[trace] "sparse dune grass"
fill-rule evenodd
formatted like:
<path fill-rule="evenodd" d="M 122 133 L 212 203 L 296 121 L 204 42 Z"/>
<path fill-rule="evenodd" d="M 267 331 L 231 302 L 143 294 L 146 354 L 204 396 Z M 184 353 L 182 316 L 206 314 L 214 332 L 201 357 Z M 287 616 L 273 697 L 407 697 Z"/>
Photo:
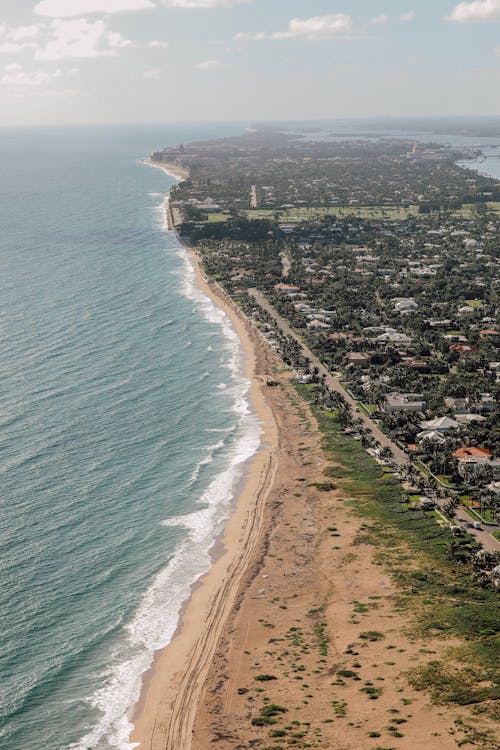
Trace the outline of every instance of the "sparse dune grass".
<path fill-rule="evenodd" d="M 432 666 L 414 669 L 408 677 L 416 689 L 428 691 L 434 700 L 462 705 L 470 703 L 492 716 L 494 712 L 493 704 L 500 698 L 500 674 L 498 668 L 500 653 L 500 613 L 498 591 L 478 586 L 470 569 L 451 559 L 448 553 L 451 537 L 449 531 L 436 524 L 434 520 L 405 506 L 403 489 L 391 474 L 384 473 L 358 442 L 342 431 L 334 413 L 323 411 L 313 405 L 312 409 L 323 436 L 323 446 L 332 463 L 323 473 L 336 479 L 340 490 L 347 496 L 354 512 L 365 519 L 357 540 L 375 546 L 375 560 L 385 567 L 397 585 L 396 606 L 412 615 L 412 636 L 460 640 L 464 647 L 449 649 L 449 663 L 431 662 Z M 311 401 L 311 386 L 298 385 L 298 391 Z M 359 635 L 370 640 L 369 632 Z"/>

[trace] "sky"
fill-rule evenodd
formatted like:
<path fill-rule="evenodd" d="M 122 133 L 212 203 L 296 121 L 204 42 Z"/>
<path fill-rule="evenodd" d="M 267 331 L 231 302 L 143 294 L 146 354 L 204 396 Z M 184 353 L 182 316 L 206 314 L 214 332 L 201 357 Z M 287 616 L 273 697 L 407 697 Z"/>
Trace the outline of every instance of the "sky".
<path fill-rule="evenodd" d="M 0 0 L 0 125 L 239 121 L 399 116 L 500 115 L 500 0 L 222 0 Z"/>

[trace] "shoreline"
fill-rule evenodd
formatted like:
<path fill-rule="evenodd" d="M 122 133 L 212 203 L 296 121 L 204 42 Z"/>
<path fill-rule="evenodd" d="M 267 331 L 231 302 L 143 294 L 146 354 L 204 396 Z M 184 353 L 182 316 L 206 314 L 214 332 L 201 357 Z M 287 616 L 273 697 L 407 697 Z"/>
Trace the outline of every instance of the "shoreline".
<path fill-rule="evenodd" d="M 278 436 L 275 419 L 263 392 L 264 382 L 256 374 L 256 350 L 257 334 L 219 287 L 205 279 L 196 251 L 178 238 L 194 269 L 196 284 L 228 316 L 243 349 L 245 374 L 250 383 L 249 396 L 252 410 L 260 422 L 261 434 L 258 450 L 248 461 L 233 500 L 224 529 L 216 539 L 210 552 L 211 568 L 193 584 L 189 598 L 182 605 L 176 630 L 170 643 L 156 653 L 151 667 L 144 675 L 139 701 L 132 707 L 130 715 L 134 727 L 130 737 L 131 747 L 164 748 L 180 748 L 188 750 L 197 707 L 197 700 L 204 684 L 223 629 L 234 605 L 241 584 L 262 534 L 264 511 L 277 469 Z M 181 179 L 181 174 L 175 175 L 168 165 L 145 162 Z"/>
<path fill-rule="evenodd" d="M 188 169 L 174 163 L 166 162 L 156 162 L 149 159 L 145 159 L 140 162 L 147 166 L 161 169 L 169 175 L 181 181 L 187 180 L 190 174 Z"/>

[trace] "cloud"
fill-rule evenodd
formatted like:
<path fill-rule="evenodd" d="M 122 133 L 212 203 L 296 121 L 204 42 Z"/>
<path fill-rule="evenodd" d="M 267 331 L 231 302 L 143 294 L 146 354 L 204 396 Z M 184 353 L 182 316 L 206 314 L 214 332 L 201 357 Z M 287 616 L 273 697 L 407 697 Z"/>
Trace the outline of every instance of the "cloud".
<path fill-rule="evenodd" d="M 16 63 L 12 63 L 4 68 L 5 71 L 0 80 L 0 83 L 5 86 L 16 87 L 36 87 L 44 85 L 63 76 L 63 72 L 59 69 L 50 73 L 45 71 L 38 71 L 31 73 L 26 72 L 20 64 Z"/>
<path fill-rule="evenodd" d="M 174 7 L 188 9 L 201 9 L 224 8 L 232 7 L 236 5 L 244 4 L 253 1 L 251 0 L 163 0 L 163 4 L 169 7 Z"/>
<path fill-rule="evenodd" d="M 196 64 L 194 67 L 200 70 L 212 70 L 221 68 L 226 67 L 225 63 L 219 60 L 207 60 Z"/>
<path fill-rule="evenodd" d="M 169 45 L 167 41 L 161 40 L 153 40 L 148 43 L 148 47 L 155 49 L 166 49 Z"/>
<path fill-rule="evenodd" d="M 235 36 L 236 40 L 247 40 L 286 39 L 297 38 L 316 39 L 327 38 L 344 34 L 350 31 L 352 27 L 352 18 L 344 14 L 330 14 L 328 15 L 312 17 L 307 19 L 295 18 L 291 19 L 286 30 L 271 33 L 265 32 L 258 32 L 251 34 L 240 33 Z"/>
<path fill-rule="evenodd" d="M 39 34 L 40 27 L 35 25 L 13 27 L 9 29 L 4 25 L 0 25 L 0 36 L 4 38 L 0 45 L 0 53 L 14 54 L 30 48 L 34 48 L 38 45 L 32 40 Z"/>
<path fill-rule="evenodd" d="M 38 35 L 41 27 L 34 25 L 29 26 L 23 26 L 15 27 L 5 32 L 7 37 L 13 41 L 17 41 L 27 39 L 32 39 Z"/>
<path fill-rule="evenodd" d="M 500 0 L 475 0 L 472 2 L 460 2 L 446 19 L 447 21 L 462 22 L 489 21 L 495 21 L 500 20 Z"/>
<path fill-rule="evenodd" d="M 41 0 L 35 7 L 33 11 L 37 15 L 55 18 L 64 18 L 96 13 L 109 14 L 123 12 L 137 11 L 151 9 L 155 7 L 151 0 Z"/>
<path fill-rule="evenodd" d="M 385 14 L 381 14 L 375 17 L 370 20 L 370 24 L 375 25 L 382 25 L 387 23 L 392 20 L 398 20 L 402 22 L 412 22 L 417 19 L 417 14 L 413 11 L 406 11 L 408 12 L 401 13 L 398 17 L 393 19 Z"/>
<path fill-rule="evenodd" d="M 91 22 L 84 19 L 66 20 L 56 19 L 51 22 L 50 27 L 52 37 L 45 46 L 38 48 L 35 54 L 35 59 L 42 60 L 57 60 L 67 58 L 86 58 L 111 57 L 117 55 L 117 50 L 131 46 L 131 41 L 124 38 L 120 33 L 110 31 L 102 20 Z"/>
<path fill-rule="evenodd" d="M 382 14 L 378 16 L 371 19 L 370 23 L 374 25 L 381 25 L 386 23 L 389 21 L 389 17 L 385 14 Z"/>
<path fill-rule="evenodd" d="M 36 48 L 36 44 L 33 42 L 21 42 L 23 43 L 7 41 L 0 44 L 0 54 L 14 54 L 22 51 L 28 49 L 32 49 Z"/>

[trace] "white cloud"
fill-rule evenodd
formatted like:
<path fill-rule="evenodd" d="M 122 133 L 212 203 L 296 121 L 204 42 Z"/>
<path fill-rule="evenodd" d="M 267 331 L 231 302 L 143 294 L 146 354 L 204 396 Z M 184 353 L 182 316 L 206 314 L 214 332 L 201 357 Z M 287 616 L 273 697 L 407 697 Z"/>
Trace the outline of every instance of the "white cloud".
<path fill-rule="evenodd" d="M 409 11 L 402 13 L 398 16 L 398 20 L 402 22 L 412 22 L 417 19 L 417 15 L 415 11 Z M 370 24 L 375 25 L 382 25 L 388 23 L 391 19 L 388 15 L 384 14 L 380 14 L 370 20 Z"/>
<path fill-rule="evenodd" d="M 35 25 L 29 26 L 21 26 L 9 28 L 4 25 L 0 25 L 0 36 L 4 38 L 0 45 L 0 53 L 9 54 L 14 54 L 30 48 L 36 48 L 36 43 L 32 40 L 39 34 L 40 27 Z"/>
<path fill-rule="evenodd" d="M 150 9 L 155 7 L 151 0 L 41 0 L 35 7 L 33 12 L 38 15 L 54 18 L 64 18 L 96 13 L 110 14 L 115 13 Z"/>
<path fill-rule="evenodd" d="M 382 14 L 378 16 L 371 19 L 370 23 L 374 25 L 381 25 L 386 23 L 389 21 L 389 17 L 385 14 Z"/>
<path fill-rule="evenodd" d="M 34 25 L 29 26 L 23 26 L 15 27 L 9 30 L 4 32 L 9 39 L 16 41 L 28 39 L 32 39 L 38 35 L 41 27 Z"/>
<path fill-rule="evenodd" d="M 21 42 L 23 43 L 7 41 L 0 44 L 0 53 L 5 54 L 14 54 L 22 51 L 28 49 L 32 49 L 36 48 L 36 44 L 32 42 Z"/>
<path fill-rule="evenodd" d="M 5 71 L 0 80 L 0 83 L 5 86 L 16 87 L 36 87 L 45 85 L 63 76 L 63 72 L 59 69 L 53 72 L 39 71 L 30 73 L 25 71 L 17 62 L 6 66 Z"/>
<path fill-rule="evenodd" d="M 153 40 L 148 43 L 148 47 L 155 49 L 165 49 L 169 46 L 167 41 L 161 40 Z"/>
<path fill-rule="evenodd" d="M 194 67 L 201 70 L 208 70 L 219 69 L 225 67 L 225 63 L 221 61 L 217 60 L 207 60 L 196 64 Z"/>
<path fill-rule="evenodd" d="M 461 22 L 490 21 L 495 21 L 500 20 L 500 0 L 475 0 L 472 2 L 460 2 L 446 19 L 450 21 Z"/>
<path fill-rule="evenodd" d="M 301 38 L 314 39 L 327 38 L 344 34 L 348 32 L 352 29 L 352 18 L 344 14 L 331 14 L 327 15 L 312 17 L 307 19 L 295 18 L 291 19 L 286 30 L 271 33 L 265 32 L 258 32 L 250 34 L 240 33 L 234 37 L 238 40 L 256 40 Z"/>
<path fill-rule="evenodd" d="M 163 0 L 164 5 L 168 7 L 174 7 L 188 9 L 202 9 L 223 8 L 232 7 L 236 5 L 252 2 L 252 0 Z"/>
<path fill-rule="evenodd" d="M 52 37 L 44 47 L 38 48 L 35 54 L 35 59 L 42 60 L 57 60 L 67 58 L 87 58 L 110 57 L 117 55 L 118 50 L 132 45 L 131 41 L 124 38 L 120 33 L 110 31 L 102 20 L 91 22 L 84 19 L 66 20 L 54 19 L 50 25 Z"/>

